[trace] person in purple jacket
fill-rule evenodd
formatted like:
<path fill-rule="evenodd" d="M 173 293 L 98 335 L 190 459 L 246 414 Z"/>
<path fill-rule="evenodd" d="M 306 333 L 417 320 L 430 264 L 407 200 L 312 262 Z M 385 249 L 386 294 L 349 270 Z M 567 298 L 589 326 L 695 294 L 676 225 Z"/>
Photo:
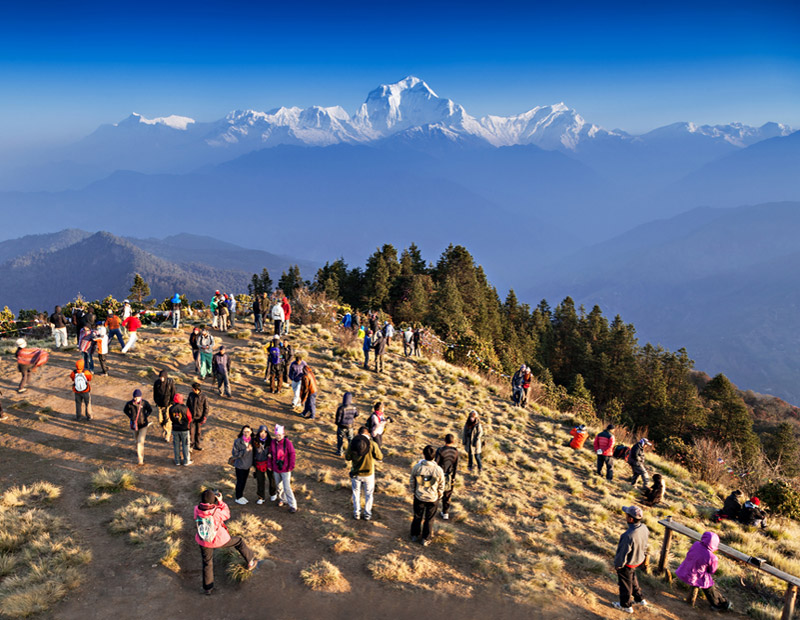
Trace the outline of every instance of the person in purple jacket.
<path fill-rule="evenodd" d="M 676 576 L 683 582 L 691 586 L 700 588 L 708 600 L 713 610 L 724 611 L 731 609 L 731 604 L 718 590 L 712 576 L 716 571 L 718 566 L 718 560 L 714 552 L 719 549 L 719 536 L 715 533 L 707 531 L 702 535 L 701 540 L 693 544 L 684 560 L 676 571 Z"/>
<path fill-rule="evenodd" d="M 275 425 L 273 436 L 267 460 L 267 468 L 272 471 L 278 492 L 278 507 L 289 504 L 289 513 L 297 513 L 297 503 L 291 487 L 291 475 L 295 465 L 295 450 L 291 441 L 285 437 L 284 427 L 280 425 Z"/>

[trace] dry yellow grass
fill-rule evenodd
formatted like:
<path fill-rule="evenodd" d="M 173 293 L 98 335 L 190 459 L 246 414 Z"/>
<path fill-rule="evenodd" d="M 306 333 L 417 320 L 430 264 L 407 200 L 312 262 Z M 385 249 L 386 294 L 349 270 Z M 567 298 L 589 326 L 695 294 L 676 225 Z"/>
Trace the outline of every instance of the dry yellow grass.
<path fill-rule="evenodd" d="M 351 588 L 349 583 L 341 573 L 340 569 L 326 560 L 319 560 L 301 571 L 300 576 L 305 585 L 314 590 L 319 591 L 336 593 L 349 592 Z"/>
<path fill-rule="evenodd" d="M 181 548 L 180 533 L 183 527 L 183 519 L 175 513 L 168 512 L 172 506 L 168 499 L 158 495 L 143 495 L 116 511 L 109 527 L 112 532 L 119 534 L 128 533 L 128 543 L 142 546 L 151 554 L 156 555 L 160 563 L 175 573 L 181 569 L 176 560 Z"/>
<path fill-rule="evenodd" d="M 136 481 L 135 475 L 128 470 L 120 469 L 112 469 L 100 468 L 92 477 L 91 483 L 93 488 L 97 491 L 104 491 L 114 493 L 132 488 Z"/>

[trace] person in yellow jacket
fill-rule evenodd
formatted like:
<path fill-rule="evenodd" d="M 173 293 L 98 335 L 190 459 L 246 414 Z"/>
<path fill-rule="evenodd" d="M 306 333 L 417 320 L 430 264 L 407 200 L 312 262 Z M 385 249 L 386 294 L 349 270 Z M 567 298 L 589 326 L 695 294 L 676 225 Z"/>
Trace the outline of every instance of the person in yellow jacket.
<path fill-rule="evenodd" d="M 410 478 L 410 488 L 413 495 L 413 517 L 410 534 L 413 542 L 421 541 L 422 546 L 429 546 L 432 536 L 432 522 L 435 517 L 438 503 L 442 498 L 445 488 L 445 477 L 442 468 L 435 463 L 435 449 L 430 445 L 426 445 L 423 450 L 423 458 L 412 468 Z"/>

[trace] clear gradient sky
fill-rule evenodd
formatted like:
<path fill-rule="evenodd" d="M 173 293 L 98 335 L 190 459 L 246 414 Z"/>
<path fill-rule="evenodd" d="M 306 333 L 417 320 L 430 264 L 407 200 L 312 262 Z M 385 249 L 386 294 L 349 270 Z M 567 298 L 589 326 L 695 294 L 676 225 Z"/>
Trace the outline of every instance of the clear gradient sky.
<path fill-rule="evenodd" d="M 519 113 L 535 106 L 564 101 L 593 123 L 638 133 L 681 119 L 707 123 L 779 121 L 800 127 L 800 2 L 599 2 L 488 2 L 482 3 L 354 2 L 217 3 L 143 1 L 134 3 L 90 2 L 6 3 L 0 16 L 0 138 L 6 147 L 49 141 L 64 141 L 85 135 L 102 123 L 117 122 L 133 111 L 149 116 L 179 114 L 212 121 L 237 108 L 268 109 L 282 105 L 341 105 L 352 113 L 373 87 L 413 74 L 425 79 L 438 94 L 459 101 L 472 115 Z"/>

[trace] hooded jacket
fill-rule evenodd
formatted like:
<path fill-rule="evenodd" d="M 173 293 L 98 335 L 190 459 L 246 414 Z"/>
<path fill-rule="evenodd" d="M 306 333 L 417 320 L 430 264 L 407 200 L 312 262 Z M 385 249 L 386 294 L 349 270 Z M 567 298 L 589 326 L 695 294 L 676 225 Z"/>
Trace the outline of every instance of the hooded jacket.
<path fill-rule="evenodd" d="M 641 469 L 645 466 L 645 459 L 644 444 L 640 439 L 631 449 L 630 455 L 628 460 L 631 467 Z"/>
<path fill-rule="evenodd" d="M 159 378 L 153 383 L 153 399 L 157 407 L 163 408 L 168 407 L 172 404 L 175 394 L 175 387 L 174 380 L 168 376 L 167 371 L 163 370 L 159 374 Z"/>
<path fill-rule="evenodd" d="M 583 448 L 585 441 L 588 437 L 588 433 L 585 428 L 579 430 L 579 427 L 574 427 L 570 432 L 570 434 L 573 438 L 568 445 L 575 450 L 580 450 Z"/>
<path fill-rule="evenodd" d="M 645 559 L 648 544 L 649 530 L 642 522 L 637 523 L 631 523 L 625 533 L 623 533 L 619 541 L 615 557 L 614 565 L 617 570 L 627 566 L 634 567 L 641 565 Z"/>
<path fill-rule="evenodd" d="M 288 322 L 290 319 L 292 309 L 287 297 L 284 296 L 282 300 L 282 308 L 284 315 L 284 320 Z"/>
<path fill-rule="evenodd" d="M 300 398 L 303 402 L 310 396 L 316 394 L 318 389 L 315 375 L 310 367 L 305 367 L 301 381 Z"/>
<path fill-rule="evenodd" d="M 469 420 L 465 423 L 462 434 L 462 443 L 469 454 L 482 454 L 482 449 L 483 429 L 482 424 L 479 419 L 474 425 L 470 426 Z"/>
<path fill-rule="evenodd" d="M 335 416 L 335 422 L 337 426 L 350 427 L 354 424 L 355 419 L 358 415 L 358 409 L 352 404 L 353 398 L 353 394 L 350 392 L 344 392 L 342 404 L 337 408 Z"/>
<path fill-rule="evenodd" d="M 192 419 L 191 413 L 183 402 L 182 394 L 175 394 L 173 400 L 174 404 L 169 409 L 169 417 L 172 424 L 172 432 L 187 432 L 190 430 L 190 426 Z"/>
<path fill-rule="evenodd" d="M 75 386 L 75 380 L 76 374 L 84 373 L 87 381 L 87 388 L 80 393 L 87 393 L 91 392 L 91 382 L 93 375 L 90 371 L 84 369 L 84 360 L 79 360 L 75 362 L 75 370 L 71 372 L 70 377 L 73 383 L 72 387 L 72 391 L 77 393 L 78 391 Z"/>
<path fill-rule="evenodd" d="M 293 471 L 295 467 L 296 454 L 292 442 L 285 437 L 281 440 L 273 439 L 270 445 L 270 449 L 268 459 L 268 469 L 277 473 L 284 473 Z"/>
<path fill-rule="evenodd" d="M 286 320 L 283 307 L 280 303 L 275 303 L 271 310 L 270 316 L 273 321 L 284 321 Z"/>
<path fill-rule="evenodd" d="M 351 477 L 361 476 L 366 477 L 374 475 L 375 471 L 374 462 L 383 460 L 383 455 L 378 444 L 371 440 L 368 435 L 359 434 L 351 440 L 349 445 L 345 453 L 345 460 L 352 462 L 350 473 Z"/>
<path fill-rule="evenodd" d="M 303 374 L 304 369 L 307 365 L 305 361 L 301 360 L 300 362 L 295 361 L 290 364 L 288 371 L 288 376 L 291 381 L 296 382 L 301 381 Z"/>
<path fill-rule="evenodd" d="M 688 552 L 686 557 L 675 573 L 680 580 L 689 585 L 703 589 L 708 589 L 714 585 L 714 580 L 712 576 L 718 568 L 718 560 L 715 554 L 719 547 L 719 536 L 715 533 L 706 531 L 702 536 L 701 540 L 694 543 Z"/>
<path fill-rule="evenodd" d="M 258 429 L 258 431 L 252 435 L 251 442 L 253 446 L 253 464 L 264 463 L 268 460 L 271 441 L 271 436 L 266 425 L 261 425 Z M 260 434 L 262 430 L 267 432 L 266 438 L 263 440 L 260 439 Z"/>
<path fill-rule="evenodd" d="M 231 537 L 224 522 L 230 518 L 230 510 L 225 502 L 221 501 L 216 504 L 209 504 L 201 503 L 194 507 L 194 519 L 205 517 L 211 517 L 215 523 L 216 536 L 211 542 L 203 541 L 197 533 L 195 540 L 201 547 L 214 548 L 222 547 L 230 541 Z"/>
<path fill-rule="evenodd" d="M 422 459 L 412 468 L 410 476 L 410 488 L 414 497 L 423 502 L 436 502 L 442 498 L 446 486 L 444 473 L 441 467 L 433 461 L 429 461 Z"/>

